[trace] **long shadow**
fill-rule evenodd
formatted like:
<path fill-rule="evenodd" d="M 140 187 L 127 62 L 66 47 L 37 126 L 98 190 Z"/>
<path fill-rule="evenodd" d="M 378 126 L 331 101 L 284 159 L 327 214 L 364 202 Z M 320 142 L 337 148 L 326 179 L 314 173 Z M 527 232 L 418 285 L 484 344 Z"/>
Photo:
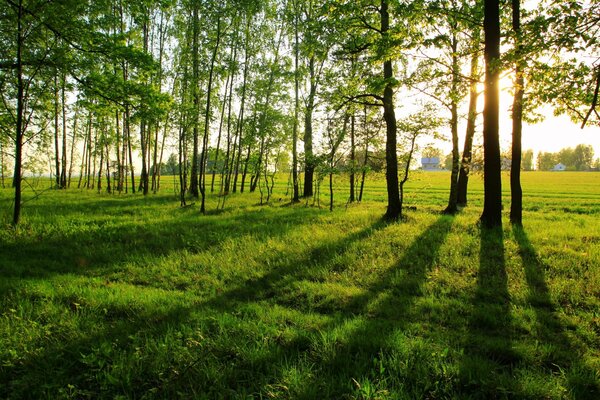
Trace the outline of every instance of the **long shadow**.
<path fill-rule="evenodd" d="M 464 351 L 459 370 L 461 385 L 459 389 L 463 397 L 476 398 L 495 398 L 510 397 L 513 386 L 512 370 L 520 360 L 520 355 L 512 349 L 512 320 L 510 314 L 510 300 L 504 252 L 504 235 L 501 228 L 489 229 L 482 226 L 480 230 L 480 249 L 479 256 L 480 262 L 475 293 L 472 299 L 472 310 L 468 325 L 468 333 L 463 346 Z"/>
<path fill-rule="evenodd" d="M 161 257 L 179 250 L 187 250 L 193 253 L 207 250 L 220 244 L 227 239 L 235 239 L 251 234 L 255 237 L 263 239 L 285 235 L 292 228 L 312 223 L 320 215 L 315 210 L 289 209 L 279 207 L 273 209 L 271 214 L 262 210 L 248 211 L 242 214 L 216 218 L 202 216 L 176 211 L 170 221 L 157 223 L 149 220 L 145 223 L 114 220 L 107 224 L 78 222 L 84 228 L 82 233 L 77 226 L 70 232 L 68 228 L 60 230 L 53 236 L 46 235 L 42 237 L 31 236 L 0 243 L 0 276 L 7 278 L 47 278 L 56 274 L 91 274 L 96 270 L 105 270 L 128 261 L 147 257 Z"/>
<path fill-rule="evenodd" d="M 175 329 L 197 323 L 205 324 L 208 331 L 219 328 L 198 320 L 198 312 L 204 310 L 203 315 L 223 315 L 238 310 L 239 305 L 271 298 L 277 295 L 279 289 L 288 287 L 295 281 L 311 275 L 313 270 L 337 254 L 343 253 L 354 243 L 363 239 L 385 226 L 381 221 L 337 241 L 318 245 L 300 259 L 280 261 L 280 253 L 265 259 L 272 268 L 260 277 L 248 279 L 239 285 L 202 304 L 192 304 L 188 307 L 177 307 L 161 311 L 154 315 L 138 315 L 127 310 L 112 309 L 103 316 L 101 310 L 95 310 L 93 315 L 100 314 L 98 328 L 91 331 L 80 332 L 80 339 L 56 342 L 51 345 L 45 344 L 43 351 L 33 353 L 16 365 L 2 368 L 0 372 L 0 382 L 5 381 L 7 388 L 15 382 L 40 379 L 44 376 L 50 387 L 64 387 L 68 383 L 78 383 L 94 390 L 105 390 L 89 379 L 98 372 L 92 370 L 98 366 L 82 364 L 82 353 L 94 353 L 99 343 L 120 343 L 118 350 L 126 357 L 133 352 L 129 338 L 142 336 L 149 340 L 159 340 Z M 284 346 L 274 343 L 263 351 L 264 355 L 261 359 L 246 360 L 237 356 L 234 349 L 223 348 L 217 344 L 207 350 L 208 355 L 200 351 L 200 358 L 220 357 L 224 359 L 224 368 L 219 377 L 221 389 L 227 389 L 227 385 L 258 392 L 277 374 L 272 370 L 273 364 L 286 358 L 298 359 L 307 346 L 306 340 L 290 341 Z M 210 381 L 191 382 L 177 377 L 170 371 L 157 370 L 144 370 L 147 375 L 142 382 L 127 382 L 120 391 L 127 397 L 134 393 L 136 383 L 143 390 L 157 390 L 161 393 L 175 393 L 179 390 L 197 391 L 203 384 L 205 389 L 213 386 L 218 389 L 220 385 Z M 271 228 L 267 236 L 284 234 L 285 230 L 311 221 L 304 213 L 314 214 L 314 211 L 299 212 L 293 209 L 281 228 Z M 203 364 L 194 362 L 176 367 L 193 377 L 203 376 Z M 68 360 L 74 367 L 68 370 L 79 369 L 81 376 L 70 377 L 60 373 L 63 360 Z M 261 220 L 262 224 L 273 225 L 275 221 Z M 240 234 L 247 229 L 253 231 L 253 227 L 245 227 L 235 234 Z M 244 215 L 243 220 L 247 222 L 248 215 Z M 238 382 L 247 382 L 245 387 Z M 47 371 L 58 371 L 49 375 Z M 235 225 L 234 217 L 230 224 Z M 224 227 L 219 224 L 215 229 Z"/>
<path fill-rule="evenodd" d="M 340 317 L 324 328 L 324 336 L 341 329 L 345 336 L 334 339 L 331 351 L 315 352 L 313 361 L 316 367 L 311 380 L 303 383 L 303 391 L 296 394 L 295 398 L 350 398 L 356 395 L 357 387 L 366 380 L 377 383 L 378 378 L 386 381 L 386 387 L 402 392 L 410 398 L 427 398 L 431 389 L 420 386 L 423 370 L 417 371 L 411 376 L 400 376 L 404 371 L 389 371 L 385 373 L 374 364 L 379 360 L 396 357 L 396 348 L 392 338 L 395 333 L 401 332 L 418 317 L 414 315 L 414 306 L 418 298 L 423 295 L 423 287 L 427 278 L 427 274 L 436 262 L 438 253 L 450 231 L 453 221 L 452 216 L 443 216 L 424 230 L 402 253 L 402 257 L 378 277 L 363 294 L 355 296 L 342 311 Z M 398 363 L 390 362 L 388 367 L 393 368 Z"/>
<path fill-rule="evenodd" d="M 513 235 L 519 247 L 519 253 L 522 260 L 526 279 L 530 293 L 528 300 L 535 312 L 539 336 L 542 342 L 551 346 L 552 351 L 543 362 L 543 366 L 549 374 L 559 371 L 565 371 L 571 396 L 575 399 L 600 399 L 600 372 L 593 370 L 582 362 L 585 351 L 584 347 L 578 345 L 566 333 L 567 329 L 560 320 L 556 307 L 553 303 L 545 277 L 545 270 L 550 268 L 541 260 L 524 229 L 520 227 L 513 227 Z"/>

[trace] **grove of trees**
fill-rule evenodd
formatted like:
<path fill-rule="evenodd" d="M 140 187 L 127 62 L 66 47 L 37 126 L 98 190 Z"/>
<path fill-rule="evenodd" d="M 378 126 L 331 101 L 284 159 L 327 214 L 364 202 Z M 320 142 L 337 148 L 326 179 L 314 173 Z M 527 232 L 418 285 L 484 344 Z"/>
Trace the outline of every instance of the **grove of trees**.
<path fill-rule="evenodd" d="M 51 174 L 56 190 L 72 187 L 115 193 L 148 193 L 160 191 L 160 174 L 177 173 L 181 205 L 196 197 L 204 214 L 207 193 L 269 192 L 275 172 L 286 164 L 290 170 L 291 201 L 312 197 L 323 179 L 343 169 L 350 175 L 349 201 L 361 201 L 366 173 L 378 155 L 383 157 L 387 187 L 387 218 L 394 221 L 402 217 L 401 192 L 415 148 L 416 135 L 447 135 L 452 141 L 452 170 L 446 213 L 454 213 L 467 204 L 466 193 L 478 117 L 477 102 L 481 83 L 484 89 L 483 130 L 485 201 L 481 222 L 489 226 L 501 225 L 499 118 L 513 118 L 511 222 L 521 224 L 521 198 L 520 179 L 522 122 L 536 118 L 535 109 L 547 103 L 585 125 L 598 125 L 600 117 L 596 109 L 600 79 L 599 51 L 600 3 L 585 0 L 539 0 L 535 5 L 482 0 L 93 0 L 0 0 L 0 160 L 1 184 L 15 187 L 13 225 L 20 221 L 23 182 L 34 172 Z M 579 146 L 558 156 L 538 155 L 538 169 L 558 160 L 576 170 L 591 167 L 589 148 Z M 499 109 L 499 76 L 512 76 L 514 100 L 510 115 Z M 468 121 L 461 155 L 459 147 L 459 119 Z"/>

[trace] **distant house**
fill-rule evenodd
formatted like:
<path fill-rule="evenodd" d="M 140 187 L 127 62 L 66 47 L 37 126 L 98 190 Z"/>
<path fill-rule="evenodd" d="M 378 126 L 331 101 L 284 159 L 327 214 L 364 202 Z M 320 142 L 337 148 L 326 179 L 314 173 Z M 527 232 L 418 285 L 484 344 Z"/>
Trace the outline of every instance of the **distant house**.
<path fill-rule="evenodd" d="M 562 164 L 563 163 L 558 163 L 550 170 L 553 171 L 565 171 L 566 169 L 566 165 Z"/>
<path fill-rule="evenodd" d="M 422 168 L 423 170 L 432 171 L 437 171 L 441 169 L 440 166 L 440 159 L 437 157 L 431 157 L 429 158 L 421 158 L 421 162 Z"/>

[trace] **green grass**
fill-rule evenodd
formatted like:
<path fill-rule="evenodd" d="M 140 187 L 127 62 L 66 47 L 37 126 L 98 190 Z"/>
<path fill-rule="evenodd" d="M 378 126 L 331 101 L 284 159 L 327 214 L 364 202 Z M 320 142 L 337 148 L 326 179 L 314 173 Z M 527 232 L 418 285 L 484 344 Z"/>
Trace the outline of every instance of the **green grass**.
<path fill-rule="evenodd" d="M 0 190 L 0 398 L 147 399 L 161 398 L 252 399 L 416 399 L 420 398 L 525 399 L 599 399 L 600 391 L 600 175 L 591 173 L 524 173 L 524 230 L 514 230 L 507 222 L 502 231 L 481 231 L 477 225 L 482 203 L 482 178 L 472 178 L 469 207 L 455 217 L 440 215 L 448 194 L 446 173 L 415 173 L 408 185 L 407 205 L 414 206 L 403 223 L 386 224 L 380 219 L 385 209 L 385 188 L 380 176 L 368 181 L 364 203 L 346 205 L 347 178 L 337 178 L 335 212 L 328 212 L 326 184 L 322 188 L 321 208 L 307 204 L 289 205 L 284 177 L 280 177 L 272 204 L 260 206 L 258 193 L 229 196 L 223 212 L 215 212 L 218 197 L 208 197 L 208 216 L 200 215 L 197 204 L 182 209 L 173 193 L 171 177 L 164 178 L 161 195 L 99 195 L 94 191 L 46 191 L 36 198 L 27 190 L 22 225 L 15 229 L 9 226 L 12 191 Z M 505 182 L 505 210 L 509 210 L 508 186 Z M 43 190 L 48 182 L 37 182 L 36 190 Z"/>

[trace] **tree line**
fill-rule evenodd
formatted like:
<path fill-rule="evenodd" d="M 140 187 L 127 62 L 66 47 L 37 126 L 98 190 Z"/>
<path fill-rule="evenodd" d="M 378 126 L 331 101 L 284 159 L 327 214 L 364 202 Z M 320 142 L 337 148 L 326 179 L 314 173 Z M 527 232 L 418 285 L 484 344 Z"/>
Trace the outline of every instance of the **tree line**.
<path fill-rule="evenodd" d="M 449 134 L 452 142 L 452 170 L 446 213 L 454 213 L 467 204 L 467 188 L 479 115 L 477 104 L 482 82 L 484 87 L 483 133 L 485 202 L 481 222 L 492 227 L 501 224 L 499 117 L 512 117 L 511 221 L 521 224 L 521 198 L 520 181 L 522 120 L 535 117 L 535 108 L 546 103 L 586 124 L 598 124 L 596 108 L 600 75 L 597 62 L 600 6 L 596 2 L 545 0 L 533 8 L 522 8 L 519 1 L 476 0 L 235 0 L 108 0 L 86 1 L 4 0 L 0 13 L 0 169 L 3 186 L 10 173 L 15 191 L 13 224 L 20 222 L 24 168 L 50 167 L 57 190 L 73 186 L 101 191 L 149 194 L 160 190 L 161 166 L 174 148 L 175 158 L 168 163 L 177 165 L 180 205 L 185 206 L 190 198 L 197 198 L 204 213 L 207 193 L 221 194 L 220 208 L 229 193 L 260 190 L 269 202 L 276 172 L 286 163 L 290 164 L 290 200 L 296 202 L 315 195 L 328 177 L 331 201 L 333 197 L 332 175 L 343 165 L 350 177 L 349 201 L 361 201 L 366 173 L 377 158 L 382 158 L 387 184 L 387 219 L 402 219 L 404 187 L 419 137 Z M 498 105 L 498 87 L 501 74 L 514 76 L 512 115 L 500 116 Z M 463 148 L 460 152 L 458 124 L 463 117 L 467 122 Z"/>

